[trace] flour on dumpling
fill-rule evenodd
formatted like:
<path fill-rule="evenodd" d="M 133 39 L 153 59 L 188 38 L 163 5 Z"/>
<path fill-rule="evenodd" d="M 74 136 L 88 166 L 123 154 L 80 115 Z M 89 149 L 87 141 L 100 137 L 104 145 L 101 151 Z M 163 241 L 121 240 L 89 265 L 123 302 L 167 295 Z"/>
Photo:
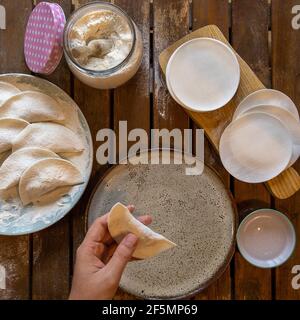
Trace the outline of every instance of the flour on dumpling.
<path fill-rule="evenodd" d="M 26 121 L 20 119 L 6 118 L 2 118 L 4 119 L 0 119 L 0 153 L 2 153 L 11 149 L 12 147 L 12 143 L 15 138 L 25 127 L 29 125 L 30 124 Z"/>
<path fill-rule="evenodd" d="M 46 122 L 48 123 L 37 123 L 31 124 L 24 129 L 16 138 L 13 142 L 13 151 L 26 147 L 37 147 L 49 149 L 54 152 L 57 153 L 80 152 L 84 150 L 84 146 L 81 140 L 74 132 L 67 128 L 62 125 Z"/>
<path fill-rule="evenodd" d="M 11 97 L 3 103 L 0 107 L 0 118 L 6 117 L 10 117 L 23 119 L 31 123 L 33 122 L 56 121 L 60 121 L 65 119 L 64 115 L 61 110 L 60 106 L 57 101 L 48 95 L 39 92 L 33 91 L 25 91 Z"/>
<path fill-rule="evenodd" d="M 0 169 L 0 190 L 4 190 L 14 186 L 18 184 L 21 176 L 26 169 L 31 166 L 36 162 L 42 159 L 49 158 L 58 158 L 60 157 L 50 150 L 34 147 L 28 147 L 30 148 L 25 148 L 18 150 L 10 155 L 3 163 Z"/>
<path fill-rule="evenodd" d="M 69 161 L 57 158 L 49 158 L 40 160 L 35 163 L 22 173 L 19 185 L 19 194 L 23 205 L 36 202 L 41 198 L 57 189 L 62 187 L 78 185 L 84 182 L 82 175 L 78 168 Z"/>
<path fill-rule="evenodd" d="M 13 96 L 21 92 L 18 88 L 8 83 L 0 81 L 0 106 L 8 99 Z"/>

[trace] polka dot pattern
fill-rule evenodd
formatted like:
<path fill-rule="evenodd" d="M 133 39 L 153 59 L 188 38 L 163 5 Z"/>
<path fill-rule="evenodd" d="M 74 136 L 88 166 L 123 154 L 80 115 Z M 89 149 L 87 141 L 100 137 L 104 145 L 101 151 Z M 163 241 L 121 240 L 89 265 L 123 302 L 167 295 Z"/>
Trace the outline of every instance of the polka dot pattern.
<path fill-rule="evenodd" d="M 30 70 L 36 73 L 45 74 L 50 74 L 56 69 L 62 57 L 63 51 L 62 43 L 63 39 L 63 32 L 66 21 L 63 9 L 57 4 L 45 2 L 42 2 L 37 5 L 30 15 L 26 28 L 24 44 L 24 51 L 26 63 Z"/>

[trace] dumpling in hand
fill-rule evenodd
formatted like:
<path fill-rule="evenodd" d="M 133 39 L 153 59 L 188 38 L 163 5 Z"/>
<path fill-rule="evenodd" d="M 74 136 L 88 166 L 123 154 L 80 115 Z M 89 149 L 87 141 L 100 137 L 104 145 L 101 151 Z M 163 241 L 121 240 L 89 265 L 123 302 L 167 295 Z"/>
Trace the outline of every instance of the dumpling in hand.
<path fill-rule="evenodd" d="M 80 152 L 84 150 L 84 147 L 81 141 L 75 133 L 69 129 L 61 125 L 53 123 L 35 123 L 27 126 L 16 138 L 13 142 L 13 151 L 26 147 L 38 147 L 48 149 L 56 153 Z"/>
<path fill-rule="evenodd" d="M 21 92 L 18 88 L 6 82 L 4 82 L 0 81 L 0 105 L 6 101 L 6 100 L 15 95 Z"/>
<path fill-rule="evenodd" d="M 84 180 L 81 173 L 76 166 L 75 166 L 69 161 L 57 158 L 48 158 L 46 159 L 40 160 L 35 163 L 26 170 L 24 172 L 21 177 L 19 185 L 19 194 L 23 205 L 36 202 L 45 195 L 59 188 L 67 186 L 72 186 L 82 184 Z"/>
<path fill-rule="evenodd" d="M 18 150 L 10 155 L 3 163 L 0 169 L 0 190 L 4 190 L 14 186 L 18 184 L 21 176 L 26 169 L 31 166 L 36 162 L 43 159 L 48 158 L 58 158 L 60 157 L 50 150 L 34 147 L 25 148 Z"/>
<path fill-rule="evenodd" d="M 59 121 L 64 120 L 64 116 L 59 105 L 56 100 L 49 96 L 43 93 L 32 91 L 25 91 L 13 96 L 4 102 L 0 107 L 0 117 L 10 117 L 23 119 L 31 123 L 33 122 L 54 121 Z"/>
<path fill-rule="evenodd" d="M 108 216 L 108 228 L 111 235 L 115 241 L 119 243 L 128 233 L 132 233 L 136 235 L 139 239 L 137 247 L 132 256 L 139 259 L 145 259 L 157 255 L 162 252 L 176 246 L 176 244 L 172 242 L 163 236 L 153 231 L 148 227 L 134 217 L 130 212 L 127 207 L 120 203 L 116 203 L 111 210 Z"/>
<path fill-rule="evenodd" d="M 0 153 L 10 150 L 12 147 L 12 143 L 13 141 L 16 137 L 23 129 L 29 125 L 30 124 L 26 121 L 20 119 L 6 118 L 2 118 L 4 119 L 0 119 Z"/>

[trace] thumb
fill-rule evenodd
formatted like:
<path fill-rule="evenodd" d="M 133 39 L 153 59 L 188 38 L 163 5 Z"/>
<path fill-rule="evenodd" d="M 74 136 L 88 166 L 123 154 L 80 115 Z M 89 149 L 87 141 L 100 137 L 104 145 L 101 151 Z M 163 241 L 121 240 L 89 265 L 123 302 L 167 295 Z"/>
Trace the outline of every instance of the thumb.
<path fill-rule="evenodd" d="M 137 245 L 138 239 L 134 234 L 128 234 L 121 242 L 118 246 L 114 253 L 112 257 L 106 266 L 106 268 L 110 270 L 111 275 L 119 282 L 119 281 L 126 266 L 132 257 L 132 255 Z"/>

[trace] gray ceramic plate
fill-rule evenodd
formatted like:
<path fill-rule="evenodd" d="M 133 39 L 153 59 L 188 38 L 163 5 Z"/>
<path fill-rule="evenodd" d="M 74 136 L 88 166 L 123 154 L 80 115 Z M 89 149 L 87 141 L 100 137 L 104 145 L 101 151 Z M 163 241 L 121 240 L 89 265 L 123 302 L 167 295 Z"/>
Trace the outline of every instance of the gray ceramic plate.
<path fill-rule="evenodd" d="M 136 208 L 135 215 L 151 214 L 153 218 L 152 228 L 176 243 L 177 247 L 147 260 L 131 262 L 127 267 L 122 277 L 120 287 L 124 290 L 136 296 L 148 299 L 178 299 L 192 296 L 206 287 L 214 281 L 224 272 L 230 261 L 234 251 L 236 227 L 236 208 L 231 196 L 216 173 L 206 165 L 202 175 L 194 176 L 185 175 L 186 164 L 156 165 L 137 165 L 127 164 L 113 167 L 98 185 L 90 201 L 87 211 L 88 226 L 100 215 L 108 212 L 113 205 L 119 201 L 125 204 L 134 204 Z M 172 154 L 172 157 L 182 156 L 176 152 Z"/>
<path fill-rule="evenodd" d="M 81 139 L 85 146 L 85 151 L 77 155 L 64 155 L 64 158 L 70 160 L 81 169 L 83 175 L 85 180 L 84 184 L 70 188 L 67 194 L 56 198 L 57 200 L 52 203 L 22 207 L 16 188 L 0 194 L 0 234 L 5 235 L 18 235 L 32 233 L 43 229 L 53 224 L 65 216 L 74 206 L 78 202 L 86 187 L 91 173 L 93 158 L 93 151 L 91 134 L 87 123 L 81 111 L 74 101 L 62 90 L 54 84 L 40 78 L 23 74 L 5 74 L 0 76 L 0 81 L 8 82 L 23 90 L 31 90 L 43 92 L 57 99 L 66 114 L 68 115 L 66 125 L 71 129 L 76 132 Z"/>

